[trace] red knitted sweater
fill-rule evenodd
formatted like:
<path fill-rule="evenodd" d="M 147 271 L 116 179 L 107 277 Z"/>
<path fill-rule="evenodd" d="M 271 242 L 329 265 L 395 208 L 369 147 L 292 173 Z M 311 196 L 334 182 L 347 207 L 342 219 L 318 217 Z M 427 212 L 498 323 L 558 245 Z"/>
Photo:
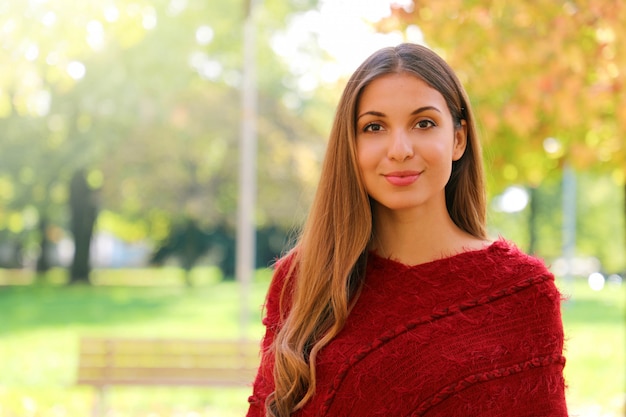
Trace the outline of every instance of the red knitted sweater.
<path fill-rule="evenodd" d="M 317 387 L 315 396 L 292 416 L 411 416 L 446 417 L 457 416 L 504 417 L 567 416 L 562 372 L 565 360 L 562 355 L 563 334 L 560 310 L 561 297 L 554 284 L 554 278 L 541 261 L 526 255 L 503 239 L 482 250 L 473 251 L 415 266 L 408 266 L 370 253 L 363 290 L 343 329 L 337 337 L 319 353 L 317 363 Z M 267 352 L 279 325 L 278 300 L 286 268 L 279 268 L 268 291 L 262 362 L 253 387 L 248 417 L 264 417 L 264 401 L 273 390 L 273 356 Z"/>

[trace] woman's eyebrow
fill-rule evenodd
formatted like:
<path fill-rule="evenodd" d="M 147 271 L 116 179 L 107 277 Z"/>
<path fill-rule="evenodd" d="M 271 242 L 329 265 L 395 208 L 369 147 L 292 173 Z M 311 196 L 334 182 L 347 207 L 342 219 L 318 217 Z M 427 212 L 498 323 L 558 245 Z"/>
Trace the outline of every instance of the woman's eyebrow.
<path fill-rule="evenodd" d="M 414 110 L 411 114 L 411 115 L 415 115 L 423 112 L 429 110 L 433 110 L 438 112 L 441 113 L 441 112 L 437 107 L 433 106 L 424 106 Z"/>
<path fill-rule="evenodd" d="M 368 111 L 361 114 L 357 117 L 357 121 L 358 120 L 362 117 L 368 115 L 370 115 L 378 117 L 385 117 L 385 114 L 381 112 L 375 111 Z"/>
<path fill-rule="evenodd" d="M 437 107 L 433 106 L 424 106 L 414 110 L 411 114 L 411 115 L 415 115 L 421 113 L 425 111 L 432 110 L 441 113 L 441 112 Z M 375 111 L 371 110 L 373 111 L 368 111 L 361 114 L 357 117 L 357 121 L 362 117 L 368 115 L 370 115 L 378 117 L 385 117 L 385 114 L 381 112 Z"/>

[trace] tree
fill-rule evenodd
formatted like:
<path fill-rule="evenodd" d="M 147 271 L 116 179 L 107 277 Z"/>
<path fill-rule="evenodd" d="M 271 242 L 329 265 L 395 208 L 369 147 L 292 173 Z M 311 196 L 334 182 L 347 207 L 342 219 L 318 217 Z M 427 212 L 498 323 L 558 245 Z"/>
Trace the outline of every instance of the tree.
<path fill-rule="evenodd" d="M 54 227 L 68 229 L 81 211 L 66 210 L 77 182 L 89 196 L 98 188 L 100 212 L 111 214 L 106 217 L 143 225 L 133 238 L 164 239 L 164 230 L 181 219 L 192 217 L 200 226 L 232 225 L 235 202 L 240 67 L 240 32 L 232 30 L 241 24 L 241 5 L 237 2 L 181 2 L 155 1 L 87 2 L 71 7 L 63 0 L 53 3 L 13 2 L 0 11 L 0 24 L 8 30 L 0 55 L 0 61 L 7 70 L 0 80 L 0 125 L 3 129 L 0 175 L 0 203 L 0 230 L 8 228 L 8 217 L 21 219 L 22 227 L 13 227 L 15 239 L 26 239 L 25 234 L 42 236 L 40 247 L 46 247 L 47 229 Z M 322 141 L 316 128 L 301 121 L 297 111 L 284 105 L 282 99 L 289 74 L 270 48 L 269 39 L 290 14 L 310 7 L 313 2 L 287 3 L 268 0 L 260 17 L 259 47 L 261 108 L 260 133 L 260 187 L 259 224 L 293 225 L 293 198 L 307 173 L 294 176 L 291 169 L 304 159 L 315 161 L 316 155 L 305 151 L 307 143 Z M 24 212 L 35 209 L 40 226 L 24 226 Z M 43 272 L 49 263 L 42 257 L 39 263 Z M 87 206 L 87 219 L 93 212 L 93 206 Z M 81 278 L 88 272 L 83 263 Z"/>
<path fill-rule="evenodd" d="M 621 116 L 626 100 L 620 75 L 626 70 L 626 56 L 618 40 L 626 37 L 626 30 L 622 23 L 626 15 L 626 5 L 602 0 L 590 0 L 576 6 L 573 2 L 544 0 L 539 2 L 509 2 L 475 1 L 461 5 L 459 1 L 421 1 L 409 9 L 394 6 L 392 16 L 378 24 L 384 30 L 405 29 L 414 24 L 421 29 L 428 43 L 441 52 L 459 73 L 474 100 L 484 127 L 485 144 L 495 156 L 490 162 L 505 173 L 504 181 L 525 181 L 536 184 L 562 161 L 568 161 L 578 168 L 617 171 L 616 176 L 621 176 L 626 165 L 626 151 L 623 140 L 626 124 Z M 544 140 L 551 137 L 558 140 L 547 145 Z"/>
<path fill-rule="evenodd" d="M 97 207 L 93 190 L 89 187 L 83 170 L 77 170 L 72 177 L 70 184 L 70 195 L 69 200 L 71 212 L 71 231 L 74 238 L 74 255 L 70 271 L 70 283 L 81 282 L 88 282 L 90 271 L 90 256 L 91 239 L 93 234 L 94 224 L 97 217 Z"/>
<path fill-rule="evenodd" d="M 626 133 L 626 97 L 622 75 L 626 72 L 626 52 L 622 42 L 626 37 L 626 3 L 602 0 L 568 1 L 503 2 L 482 0 L 468 2 L 424 0 L 415 2 L 409 7 L 392 7 L 391 16 L 378 22 L 377 27 L 384 31 L 422 32 L 428 44 L 442 54 L 458 72 L 474 102 L 482 128 L 486 155 L 490 170 L 498 174 L 489 177 L 490 189 L 495 194 L 511 181 L 537 188 L 547 177 L 560 176 L 564 164 L 573 166 L 576 170 L 602 172 L 611 176 L 626 191 L 626 145 L 623 138 Z"/>

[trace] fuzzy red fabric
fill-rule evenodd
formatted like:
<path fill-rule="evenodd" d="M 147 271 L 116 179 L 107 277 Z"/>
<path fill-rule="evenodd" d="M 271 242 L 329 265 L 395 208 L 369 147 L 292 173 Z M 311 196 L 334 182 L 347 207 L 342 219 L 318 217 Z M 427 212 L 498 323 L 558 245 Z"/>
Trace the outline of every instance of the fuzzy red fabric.
<path fill-rule="evenodd" d="M 510 417 L 567 416 L 564 379 L 563 334 L 560 310 L 561 297 L 554 283 L 554 278 L 541 261 L 525 254 L 506 241 L 500 240 L 482 250 L 468 252 L 412 267 L 370 253 L 363 291 L 344 328 L 336 338 L 319 353 L 317 364 L 317 387 L 315 396 L 301 409 L 292 414 L 297 417 L 320 416 L 408 416 L 449 417 L 453 416 Z M 265 337 L 262 343 L 262 360 L 250 399 L 248 417 L 264 417 L 264 401 L 273 390 L 273 357 L 268 351 L 279 325 L 278 298 L 283 284 L 285 268 L 278 268 L 268 293 Z"/>

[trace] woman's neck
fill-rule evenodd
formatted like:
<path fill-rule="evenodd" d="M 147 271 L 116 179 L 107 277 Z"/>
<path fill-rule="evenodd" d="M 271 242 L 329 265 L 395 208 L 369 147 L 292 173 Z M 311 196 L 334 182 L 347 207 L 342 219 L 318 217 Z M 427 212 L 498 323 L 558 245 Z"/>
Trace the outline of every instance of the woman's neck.
<path fill-rule="evenodd" d="M 446 210 L 438 211 L 433 214 L 420 213 L 419 208 L 408 211 L 394 211 L 378 208 L 373 211 L 373 238 L 371 244 L 371 249 L 381 256 L 393 259 L 408 265 L 416 265 L 456 254 L 468 250 L 484 248 L 488 242 L 475 237 L 460 229 L 452 220 Z"/>

